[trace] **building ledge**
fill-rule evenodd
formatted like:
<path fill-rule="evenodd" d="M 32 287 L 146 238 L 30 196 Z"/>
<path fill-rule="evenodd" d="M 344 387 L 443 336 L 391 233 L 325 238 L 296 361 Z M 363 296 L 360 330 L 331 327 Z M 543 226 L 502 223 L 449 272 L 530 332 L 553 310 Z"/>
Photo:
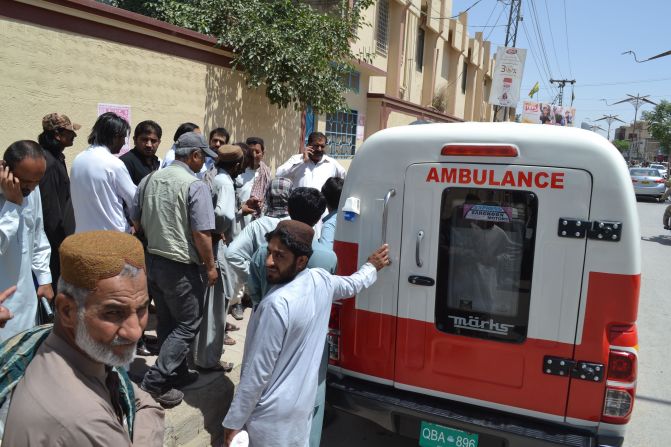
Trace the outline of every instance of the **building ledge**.
<path fill-rule="evenodd" d="M 216 46 L 218 42 L 215 37 L 209 36 L 128 11 L 91 0 L 0 0 L 0 16 L 15 20 L 119 43 L 125 44 L 208 63 L 230 67 L 233 54 L 231 50 Z"/>
<path fill-rule="evenodd" d="M 376 100 L 380 101 L 382 105 L 389 107 L 390 109 L 416 116 L 420 119 L 426 119 L 430 121 L 441 122 L 462 122 L 463 119 L 443 113 L 435 109 L 421 106 L 414 103 L 389 96 L 385 94 L 377 93 L 369 93 L 366 97 L 370 100 Z"/>

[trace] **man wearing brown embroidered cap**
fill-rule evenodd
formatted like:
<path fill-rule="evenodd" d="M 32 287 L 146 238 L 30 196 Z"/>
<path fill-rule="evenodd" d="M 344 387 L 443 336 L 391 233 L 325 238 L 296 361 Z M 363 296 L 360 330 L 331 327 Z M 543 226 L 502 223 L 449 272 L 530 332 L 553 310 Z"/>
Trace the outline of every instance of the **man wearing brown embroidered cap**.
<path fill-rule="evenodd" d="M 76 131 L 82 127 L 78 124 L 72 123 L 68 116 L 55 113 L 50 113 L 42 118 L 42 127 L 43 131 L 38 137 L 38 142 L 43 149 L 46 160 L 46 171 L 40 182 L 40 191 L 44 223 L 44 230 L 52 249 L 50 267 L 53 283 L 56 284 L 60 275 L 60 263 L 58 253 L 60 245 L 64 239 L 75 232 L 75 221 L 70 192 L 70 181 L 65 162 L 64 150 L 74 144 L 74 140 L 77 135 Z"/>
<path fill-rule="evenodd" d="M 133 359 L 137 343 L 147 322 L 148 298 L 143 248 L 140 242 L 130 235 L 111 231 L 96 231 L 76 234 L 65 239 L 61 246 L 61 276 L 56 303 L 56 317 L 52 332 L 45 325 L 18 335 L 7 343 L 20 343 L 22 349 L 34 354 L 32 361 L 23 359 L 4 360 L 3 372 L 15 377 L 23 375 L 15 388 L 10 401 L 3 442 L 6 446 L 87 446 L 96 445 L 119 446 L 159 446 L 163 444 L 164 414 L 160 406 L 146 393 L 130 382 L 123 368 Z"/>
<path fill-rule="evenodd" d="M 243 169 L 243 152 L 239 146 L 225 144 L 216 146 L 216 151 L 218 155 L 215 166 L 217 173 L 211 181 L 211 185 L 215 206 L 214 210 L 215 224 L 214 255 L 219 273 L 217 281 L 207 289 L 203 306 L 203 318 L 193 346 L 194 362 L 197 368 L 204 372 L 219 371 L 230 372 L 234 365 L 229 362 L 221 363 L 220 359 L 223 353 L 223 345 L 235 343 L 233 339 L 226 334 L 226 317 L 228 302 L 232 296 L 237 278 L 225 259 L 225 252 L 228 244 L 232 240 L 234 223 L 236 218 L 236 200 L 234 186 L 234 180 Z"/>

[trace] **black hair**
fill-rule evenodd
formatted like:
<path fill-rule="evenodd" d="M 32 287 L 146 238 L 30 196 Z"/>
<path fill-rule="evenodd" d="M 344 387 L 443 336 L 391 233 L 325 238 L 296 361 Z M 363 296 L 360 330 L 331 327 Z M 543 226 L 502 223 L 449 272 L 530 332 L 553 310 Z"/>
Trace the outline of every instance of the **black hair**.
<path fill-rule="evenodd" d="M 177 129 L 174 135 L 173 140 L 175 143 L 179 138 L 180 136 L 188 132 L 191 132 L 197 129 L 199 129 L 199 125 L 189 122 L 185 122 L 187 123 L 182 123 Z"/>
<path fill-rule="evenodd" d="M 44 152 L 40 145 L 36 142 L 31 140 L 20 140 L 11 144 L 4 153 L 3 159 L 12 172 L 20 162 L 27 158 L 37 159 L 40 158 L 44 159 L 45 157 Z"/>
<path fill-rule="evenodd" d="M 266 233 L 265 238 L 267 242 L 270 242 L 272 238 L 277 237 L 280 241 L 283 244 L 297 257 L 302 256 L 306 256 L 309 258 L 313 252 L 312 247 L 301 242 L 295 239 L 292 233 L 288 231 L 288 229 L 284 227 L 276 228 L 273 231 Z"/>
<path fill-rule="evenodd" d="M 150 120 L 146 120 L 141 122 L 135 127 L 134 134 L 134 139 L 144 134 L 152 133 L 156 134 L 159 140 L 161 139 L 162 135 L 162 129 L 159 124 L 154 121 Z"/>
<path fill-rule="evenodd" d="M 339 203 L 344 182 L 343 178 L 336 177 L 332 177 L 327 179 L 323 186 L 322 185 L 321 191 L 324 196 L 326 200 L 327 206 L 330 210 L 334 210 L 338 208 Z"/>
<path fill-rule="evenodd" d="M 99 116 L 94 125 L 88 138 L 88 143 L 91 144 L 106 146 L 109 150 L 113 146 L 115 137 L 126 137 L 130 131 L 130 126 L 128 122 L 118 115 L 112 112 L 106 112 Z"/>
<path fill-rule="evenodd" d="M 326 200 L 320 191 L 314 188 L 304 187 L 298 187 L 293 189 L 288 200 L 288 211 L 292 220 L 296 220 L 306 224 L 312 227 L 317 223 L 323 214 L 326 208 Z"/>
<path fill-rule="evenodd" d="M 221 127 L 218 127 L 210 131 L 208 141 L 212 139 L 214 135 L 221 135 L 225 137 L 225 144 L 228 144 L 230 140 L 230 133 L 225 128 Z"/>
<path fill-rule="evenodd" d="M 310 145 L 314 143 L 319 139 L 323 138 L 325 141 L 325 143 L 328 143 L 328 139 L 325 134 L 321 132 L 315 131 L 316 132 L 311 132 L 308 136 L 307 145 Z"/>
<path fill-rule="evenodd" d="M 265 148 L 264 141 L 262 138 L 258 137 L 250 137 L 246 139 L 246 144 L 249 145 L 259 144 L 261 146 L 262 152 L 265 152 Z"/>
<path fill-rule="evenodd" d="M 44 130 L 41 134 L 38 135 L 38 141 L 41 147 L 51 152 L 56 154 L 61 152 L 61 145 L 59 141 L 55 138 L 57 130 L 53 129 L 48 130 Z"/>

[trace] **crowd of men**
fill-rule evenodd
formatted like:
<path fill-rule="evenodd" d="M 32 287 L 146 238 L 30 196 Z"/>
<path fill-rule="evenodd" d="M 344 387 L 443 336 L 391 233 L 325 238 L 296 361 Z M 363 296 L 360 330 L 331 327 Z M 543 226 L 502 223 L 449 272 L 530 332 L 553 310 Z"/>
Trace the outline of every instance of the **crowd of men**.
<path fill-rule="evenodd" d="M 350 277 L 334 276 L 338 259 L 332 248 L 345 169 L 325 153 L 328 138 L 320 132 L 309 134 L 306 147 L 277 169 L 275 179 L 263 160 L 266 150 L 263 139 L 255 136 L 231 145 L 229 132 L 221 126 L 210 130 L 207 141 L 196 124 L 184 122 L 175 132 L 172 146 L 162 162 L 156 155 L 164 132 L 159 124 L 150 120 L 137 124 L 132 135 L 133 149 L 118 156 L 132 129 L 122 117 L 110 112 L 99 116 L 88 137 L 89 147 L 73 159 L 69 176 L 63 151 L 72 145 L 80 126 L 61 113 L 45 115 L 37 141 L 20 140 L 7 147 L 0 170 L 0 360 L 4 366 L 0 378 L 0 430 L 5 445 L 162 445 L 164 408 L 180 405 L 184 395 L 181 389 L 197 380 L 201 373 L 228 372 L 235 366 L 221 360 L 224 346 L 236 343 L 226 332 L 240 329 L 225 320 L 228 313 L 241 320 L 245 303 L 253 308 L 246 339 L 240 382 L 224 422 L 226 446 L 244 434 L 254 446 L 317 446 L 321 437 L 327 360 L 326 331 L 331 300 L 351 296 L 374 283 L 377 271 L 389 263 L 387 246 L 382 246 Z M 138 386 L 129 380 L 126 370 L 135 355 L 158 354 Z M 157 341 L 153 345 L 144 334 L 150 300 L 155 304 Z M 51 301 L 56 315 L 53 326 L 40 325 L 49 311 Z"/>

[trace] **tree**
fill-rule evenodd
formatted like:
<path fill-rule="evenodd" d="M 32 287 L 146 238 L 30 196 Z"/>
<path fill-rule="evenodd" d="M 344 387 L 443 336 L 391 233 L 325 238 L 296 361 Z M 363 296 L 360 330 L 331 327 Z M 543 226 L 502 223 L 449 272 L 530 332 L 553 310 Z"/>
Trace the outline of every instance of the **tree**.
<path fill-rule="evenodd" d="M 353 61 L 370 59 L 369 54 L 353 54 L 351 44 L 357 41 L 358 29 L 365 25 L 362 14 L 374 0 L 357 0 L 352 7 L 348 0 L 340 0 L 329 2 L 334 5 L 326 12 L 317 11 L 302 1 L 289 0 L 114 0 L 119 7 L 216 37 L 222 47 L 231 49 L 234 54 L 232 67 L 244 73 L 247 86 L 253 88 L 264 87 L 270 102 L 283 108 L 293 105 L 295 109 L 302 109 L 309 103 L 317 113 L 332 112 L 348 108 L 343 95 L 347 89 L 342 80 L 353 68 Z"/>
<path fill-rule="evenodd" d="M 663 100 L 652 111 L 643 113 L 643 119 L 647 121 L 648 129 L 653 138 L 659 142 L 664 153 L 668 155 L 671 148 L 671 102 Z"/>
<path fill-rule="evenodd" d="M 618 150 L 622 153 L 626 152 L 629 148 L 631 143 L 627 140 L 613 140 L 612 143 Z"/>

